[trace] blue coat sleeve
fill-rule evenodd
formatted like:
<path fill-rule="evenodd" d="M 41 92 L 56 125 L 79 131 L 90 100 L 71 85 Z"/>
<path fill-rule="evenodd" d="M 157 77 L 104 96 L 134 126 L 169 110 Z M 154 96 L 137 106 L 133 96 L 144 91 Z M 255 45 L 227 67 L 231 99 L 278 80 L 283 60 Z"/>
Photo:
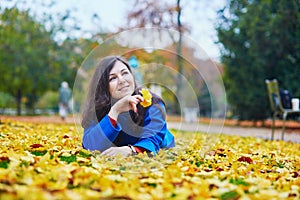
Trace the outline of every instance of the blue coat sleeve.
<path fill-rule="evenodd" d="M 166 111 L 163 103 L 158 103 L 160 104 L 155 104 L 150 107 L 146 113 L 144 121 L 144 128 L 143 126 L 141 137 L 134 145 L 135 146 L 144 148 L 154 153 L 157 153 L 160 149 L 161 148 L 169 148 L 175 146 L 174 136 L 168 130 L 165 118 Z"/>
<path fill-rule="evenodd" d="M 96 150 L 103 151 L 107 149 L 112 146 L 112 143 L 116 138 L 121 130 L 121 128 L 118 124 L 115 128 L 111 123 L 109 118 L 107 114 L 99 123 L 94 122 L 86 129 L 84 129 L 84 135 L 82 140 L 82 144 L 85 149 L 92 150 Z"/>

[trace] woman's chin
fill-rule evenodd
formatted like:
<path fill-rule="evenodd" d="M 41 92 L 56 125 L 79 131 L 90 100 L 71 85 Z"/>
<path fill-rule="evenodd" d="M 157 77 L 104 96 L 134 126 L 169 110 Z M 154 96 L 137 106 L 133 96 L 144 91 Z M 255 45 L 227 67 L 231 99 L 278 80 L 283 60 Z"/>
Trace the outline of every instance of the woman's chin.
<path fill-rule="evenodd" d="M 120 91 L 119 95 L 118 95 L 112 98 L 119 99 L 120 99 L 124 97 L 132 94 L 134 92 L 129 91 L 131 90 L 128 90 L 124 91 Z"/>

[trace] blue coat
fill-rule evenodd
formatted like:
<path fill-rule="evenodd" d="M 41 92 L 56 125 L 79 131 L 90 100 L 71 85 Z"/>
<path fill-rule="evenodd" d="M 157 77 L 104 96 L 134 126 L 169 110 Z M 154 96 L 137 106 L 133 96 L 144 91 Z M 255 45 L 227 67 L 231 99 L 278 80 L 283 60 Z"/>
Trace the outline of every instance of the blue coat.
<path fill-rule="evenodd" d="M 131 145 L 144 148 L 151 152 L 156 153 L 162 148 L 169 148 L 175 146 L 175 142 L 174 137 L 170 131 L 168 130 L 165 118 L 165 107 L 163 103 L 151 105 L 147 110 L 144 117 L 144 126 L 142 127 L 134 123 L 131 118 L 129 112 L 125 113 L 121 113 L 118 118 L 116 128 L 112 125 L 108 116 L 109 115 L 105 115 L 99 123 L 95 122 L 91 124 L 88 128 L 84 129 L 84 134 L 82 143 L 85 149 L 94 150 L 104 151 L 112 146 L 124 146 Z"/>

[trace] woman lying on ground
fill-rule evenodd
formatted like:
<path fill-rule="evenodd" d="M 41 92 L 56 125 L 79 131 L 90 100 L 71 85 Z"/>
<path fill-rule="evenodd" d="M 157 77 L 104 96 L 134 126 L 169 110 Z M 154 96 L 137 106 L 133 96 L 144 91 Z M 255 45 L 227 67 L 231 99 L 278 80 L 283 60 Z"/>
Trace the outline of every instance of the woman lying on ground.
<path fill-rule="evenodd" d="M 102 59 L 97 66 L 89 87 L 89 92 L 83 116 L 82 125 L 84 129 L 82 144 L 85 149 L 92 150 L 99 150 L 102 155 L 113 156 L 119 154 L 124 156 L 128 156 L 144 152 L 156 154 L 162 148 L 169 148 L 175 146 L 175 142 L 174 137 L 167 127 L 165 105 L 161 98 L 144 88 L 137 88 L 130 66 L 123 58 L 116 56 L 109 56 Z"/>

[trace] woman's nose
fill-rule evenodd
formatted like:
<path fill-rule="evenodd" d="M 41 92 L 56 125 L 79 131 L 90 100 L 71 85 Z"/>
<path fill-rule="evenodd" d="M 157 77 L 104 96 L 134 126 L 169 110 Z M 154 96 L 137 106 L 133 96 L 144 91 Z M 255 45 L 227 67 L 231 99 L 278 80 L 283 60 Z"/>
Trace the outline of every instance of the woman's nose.
<path fill-rule="evenodd" d="M 120 83 L 124 83 L 125 82 L 125 78 L 121 75 L 119 77 L 119 81 Z"/>

